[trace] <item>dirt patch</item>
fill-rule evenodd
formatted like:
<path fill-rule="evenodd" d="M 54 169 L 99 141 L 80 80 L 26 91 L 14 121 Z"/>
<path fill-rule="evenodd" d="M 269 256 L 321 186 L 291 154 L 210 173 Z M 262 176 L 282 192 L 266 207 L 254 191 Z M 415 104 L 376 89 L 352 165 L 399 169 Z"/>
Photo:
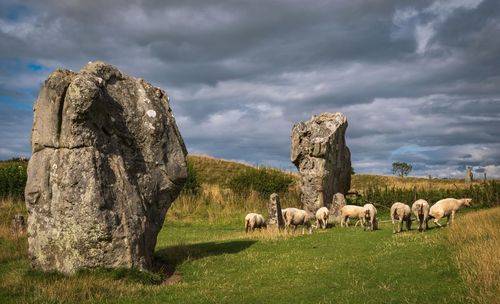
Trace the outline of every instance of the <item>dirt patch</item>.
<path fill-rule="evenodd" d="M 179 272 L 175 271 L 175 272 L 165 279 L 162 283 L 162 285 L 164 285 L 168 286 L 173 285 L 181 281 L 182 277 L 182 274 Z"/>

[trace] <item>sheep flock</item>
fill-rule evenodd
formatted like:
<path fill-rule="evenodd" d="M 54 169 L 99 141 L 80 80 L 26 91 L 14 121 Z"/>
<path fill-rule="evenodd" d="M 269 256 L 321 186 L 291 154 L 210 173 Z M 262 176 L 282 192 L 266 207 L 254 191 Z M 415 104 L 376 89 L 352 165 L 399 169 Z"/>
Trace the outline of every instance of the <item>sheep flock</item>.
<path fill-rule="evenodd" d="M 421 199 L 417 200 L 410 206 L 400 202 L 395 202 L 390 209 L 390 218 L 393 228 L 393 233 L 398 233 L 402 231 L 405 225 L 406 230 L 410 231 L 413 220 L 418 224 L 418 231 L 424 231 L 429 228 L 428 221 L 432 219 L 435 226 L 442 228 L 443 227 L 438 221 L 446 216 L 448 225 L 453 224 L 455 214 L 459 209 L 470 206 L 472 200 L 469 198 L 458 199 L 452 198 L 447 198 L 438 201 L 431 206 L 426 200 Z M 296 208 L 289 208 L 281 209 L 283 218 L 285 231 L 294 233 L 298 226 L 302 226 L 302 234 L 304 234 L 306 229 L 311 234 L 314 228 L 319 229 L 326 229 L 329 223 L 330 211 L 327 207 L 321 207 L 312 215 L 304 210 Z M 350 219 L 356 220 L 356 227 L 359 223 L 366 231 L 373 231 L 378 230 L 379 219 L 377 217 L 377 210 L 374 204 L 368 203 L 363 206 L 349 205 L 343 206 L 340 211 L 340 227 L 348 227 Z M 247 233 L 259 229 L 267 228 L 265 219 L 261 214 L 253 213 L 248 213 L 245 218 L 245 230 Z"/>

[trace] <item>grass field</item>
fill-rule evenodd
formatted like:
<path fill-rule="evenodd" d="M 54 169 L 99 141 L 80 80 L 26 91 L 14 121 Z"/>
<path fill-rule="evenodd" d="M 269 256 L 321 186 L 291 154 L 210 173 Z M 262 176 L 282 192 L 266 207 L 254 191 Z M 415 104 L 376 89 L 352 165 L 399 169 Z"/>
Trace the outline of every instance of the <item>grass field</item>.
<path fill-rule="evenodd" d="M 328 229 L 309 235 L 297 235 L 278 234 L 266 231 L 246 235 L 238 218 L 227 224 L 213 224 L 194 222 L 167 221 L 158 238 L 156 253 L 159 266 L 169 273 L 143 273 L 127 270 L 98 270 L 82 272 L 72 277 L 34 272 L 29 269 L 26 253 L 26 237 L 15 238 L 3 228 L 0 238 L 0 303 L 230 303 L 420 303 L 432 301 L 442 303 L 471 303 L 475 301 L 465 283 L 474 275 L 474 269 L 464 270 L 460 261 L 460 251 L 465 247 L 457 246 L 456 240 L 450 237 L 449 232 L 457 228 L 432 229 L 423 234 L 414 230 L 393 236 L 390 224 L 383 224 L 380 231 L 365 232 L 358 227 Z M 500 223 L 500 212 L 498 208 L 462 214 L 457 219 L 458 224 L 481 211 L 480 218 L 491 217 L 490 222 Z M 498 231 L 498 224 L 480 239 L 474 238 L 476 248 Z M 22 204 L 7 208 L 3 202 L 2 214 L 22 212 Z M 463 243 L 468 240 L 468 229 L 459 232 Z M 498 290 L 498 280 L 488 289 L 490 293 Z"/>
<path fill-rule="evenodd" d="M 478 197 L 492 198 L 459 213 L 454 226 L 420 233 L 414 230 L 393 236 L 390 223 L 382 223 L 381 230 L 366 233 L 358 227 L 334 228 L 315 232 L 311 235 L 278 233 L 267 231 L 245 234 L 242 219 L 247 212 L 256 211 L 266 215 L 267 199 L 253 192 L 246 196 L 236 194 L 226 187 L 231 179 L 247 169 L 248 165 L 203 157 L 189 157 L 196 169 L 202 185 L 200 192 L 195 195 L 183 193 L 169 210 L 165 224 L 159 235 L 155 254 L 157 262 L 154 272 L 143 272 L 122 269 L 114 270 L 99 269 L 83 271 L 70 277 L 54 273 L 43 273 L 30 270 L 27 254 L 27 238 L 10 233 L 9 222 L 14 214 L 27 212 L 20 198 L 0 198 L 0 303 L 422 303 L 426 302 L 449 303 L 498 303 L 500 275 L 499 239 L 500 207 L 478 210 L 478 206 L 498 205 L 498 184 L 491 184 L 491 189 L 477 183 L 472 190 L 479 191 Z M 411 178 L 401 179 L 383 176 L 355 175 L 353 181 L 354 187 L 400 187 L 378 195 L 411 196 Z M 423 180 L 431 191 L 468 191 L 466 186 L 454 186 L 456 180 Z M 295 183 L 281 197 L 282 207 L 300 206 L 300 194 Z M 387 209 L 379 208 L 379 218 L 384 221 L 389 219 Z M 415 179 L 415 183 L 421 183 L 423 179 Z"/>

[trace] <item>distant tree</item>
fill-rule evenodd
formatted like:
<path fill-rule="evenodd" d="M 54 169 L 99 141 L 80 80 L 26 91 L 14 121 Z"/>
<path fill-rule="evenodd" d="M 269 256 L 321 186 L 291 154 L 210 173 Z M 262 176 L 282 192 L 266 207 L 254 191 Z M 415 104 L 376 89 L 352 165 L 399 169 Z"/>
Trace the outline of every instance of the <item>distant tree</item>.
<path fill-rule="evenodd" d="M 413 169 L 411 165 L 407 163 L 403 162 L 394 162 L 392 165 L 392 170 L 393 174 L 397 175 L 403 178 L 403 177 L 408 175 L 412 170 Z"/>
<path fill-rule="evenodd" d="M 355 175 L 356 174 L 354 169 L 351 165 L 351 175 Z"/>

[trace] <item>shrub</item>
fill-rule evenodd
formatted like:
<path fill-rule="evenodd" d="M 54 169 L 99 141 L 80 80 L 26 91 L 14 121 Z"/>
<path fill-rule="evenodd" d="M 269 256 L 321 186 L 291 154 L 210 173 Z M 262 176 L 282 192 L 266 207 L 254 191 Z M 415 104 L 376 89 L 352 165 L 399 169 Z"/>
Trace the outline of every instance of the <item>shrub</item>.
<path fill-rule="evenodd" d="M 408 189 L 383 187 L 368 187 L 364 192 L 363 200 L 380 204 L 389 207 L 395 202 L 399 201 L 407 204 L 411 204 L 418 199 L 426 199 L 431 205 L 439 200 L 450 197 L 457 198 L 473 198 L 473 205 L 477 207 L 488 207 L 500 205 L 500 182 L 496 181 L 491 181 L 483 184 L 472 185 L 467 188 L 445 189 L 433 188 L 429 189 L 419 188 Z"/>
<path fill-rule="evenodd" d="M 26 162 L 11 162 L 9 163 L 2 163 L 2 166 L 0 166 L 0 197 L 13 197 L 24 198 L 24 189 L 26 184 L 27 176 L 27 166 Z"/>
<path fill-rule="evenodd" d="M 187 194 L 197 194 L 199 191 L 201 186 L 199 181 L 198 174 L 198 173 L 192 162 L 193 161 L 188 160 L 187 165 L 188 176 L 183 188 L 183 192 Z"/>
<path fill-rule="evenodd" d="M 250 191 L 254 191 L 263 197 L 267 197 L 274 192 L 279 193 L 284 193 L 288 190 L 293 181 L 292 177 L 280 171 L 268 168 L 248 168 L 231 179 L 228 186 L 233 192 L 247 195 Z"/>

